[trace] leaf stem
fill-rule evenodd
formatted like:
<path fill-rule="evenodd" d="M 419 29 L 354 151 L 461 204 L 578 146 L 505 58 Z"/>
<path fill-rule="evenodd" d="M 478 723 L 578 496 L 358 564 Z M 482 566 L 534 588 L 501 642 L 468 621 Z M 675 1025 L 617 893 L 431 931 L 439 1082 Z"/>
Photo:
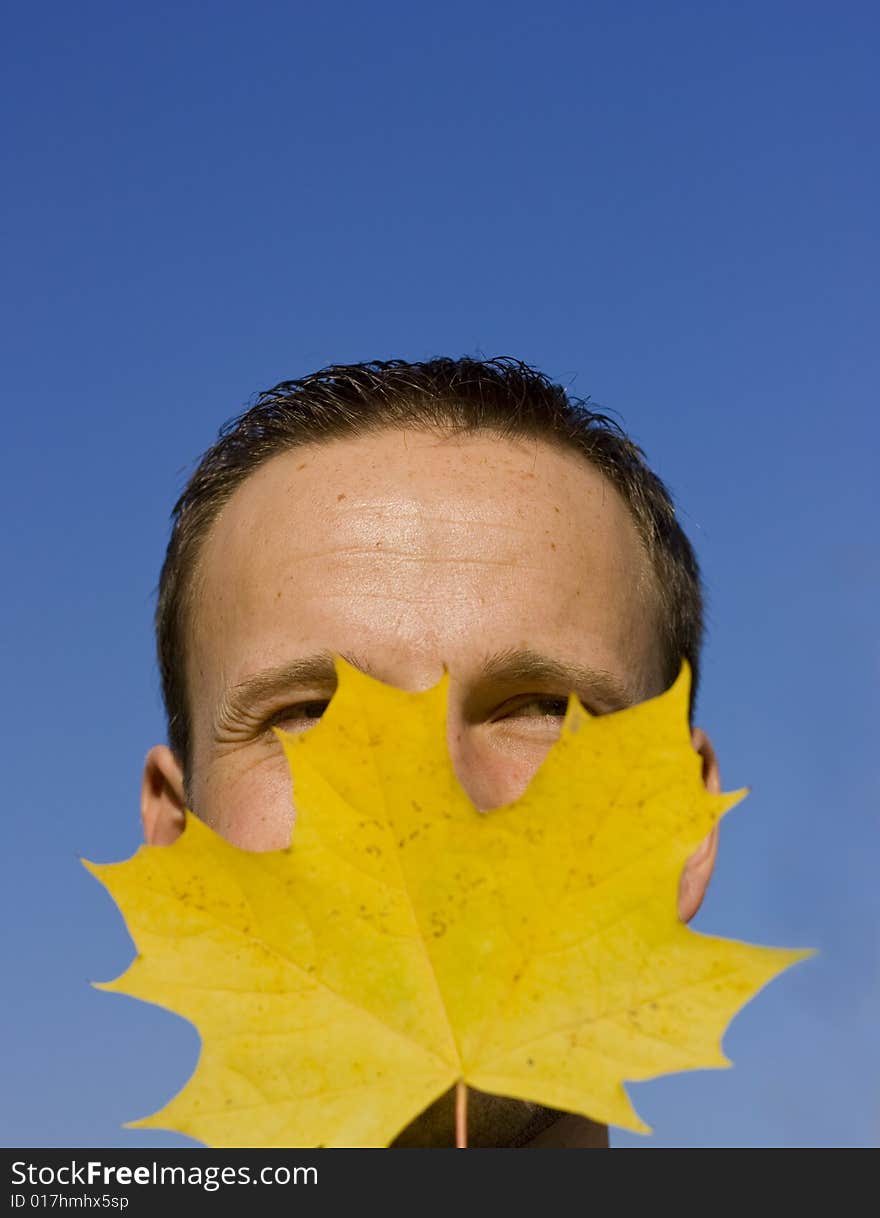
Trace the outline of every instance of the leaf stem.
<path fill-rule="evenodd" d="M 455 1112 L 456 1148 L 467 1148 L 467 1085 L 460 1079 L 456 1085 Z"/>

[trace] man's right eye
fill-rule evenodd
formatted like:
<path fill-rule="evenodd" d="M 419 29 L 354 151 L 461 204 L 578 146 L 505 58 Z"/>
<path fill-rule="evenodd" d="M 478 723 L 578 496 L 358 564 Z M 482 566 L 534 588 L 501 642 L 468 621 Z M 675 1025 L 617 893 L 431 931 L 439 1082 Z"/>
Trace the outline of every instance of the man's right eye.
<path fill-rule="evenodd" d="M 268 720 L 265 726 L 267 731 L 274 726 L 286 731 L 295 731 L 320 719 L 329 704 L 330 699 L 320 699 L 287 706 L 274 713 Z"/>

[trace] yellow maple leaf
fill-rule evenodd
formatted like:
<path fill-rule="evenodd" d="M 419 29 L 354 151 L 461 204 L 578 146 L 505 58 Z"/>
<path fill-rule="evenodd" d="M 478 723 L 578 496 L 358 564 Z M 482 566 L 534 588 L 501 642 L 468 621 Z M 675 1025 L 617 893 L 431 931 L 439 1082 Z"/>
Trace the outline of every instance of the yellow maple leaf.
<path fill-rule="evenodd" d="M 132 1126 L 174 1129 L 217 1147 L 385 1147 L 423 1109 L 457 1084 L 578 1113 L 601 1122 L 647 1133 L 622 1085 L 673 1071 L 729 1065 L 719 1042 L 733 1014 L 776 974 L 811 952 L 764 948 L 695 933 L 677 917 L 677 890 L 683 865 L 717 820 L 746 793 L 707 793 L 687 723 L 689 669 L 663 695 L 614 714 L 593 718 L 571 694 L 562 731 L 521 799 L 499 809 L 479 813 L 457 781 L 446 746 L 447 673 L 430 691 L 411 694 L 369 678 L 337 656 L 338 688 L 320 724 L 297 737 L 278 732 L 292 772 L 298 815 L 290 848 L 254 854 L 227 843 L 188 811 L 185 831 L 173 846 L 143 846 L 127 862 L 88 866 L 118 903 L 140 954 L 120 979 L 100 986 L 158 1004 L 190 1019 L 202 1036 L 202 1052 L 193 1078 L 164 1109 Z"/>

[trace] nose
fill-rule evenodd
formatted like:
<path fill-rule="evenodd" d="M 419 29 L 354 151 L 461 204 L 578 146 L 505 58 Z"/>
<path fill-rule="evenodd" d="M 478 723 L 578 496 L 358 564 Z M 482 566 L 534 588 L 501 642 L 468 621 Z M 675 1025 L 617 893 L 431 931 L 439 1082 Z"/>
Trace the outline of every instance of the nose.
<path fill-rule="evenodd" d="M 462 788 L 478 811 L 484 812 L 513 802 L 523 794 L 547 752 L 532 749 L 518 750 L 508 744 L 501 745 L 488 724 L 468 722 L 463 714 L 460 698 L 456 698 L 451 685 L 447 721 L 447 745 L 452 766 Z"/>
<path fill-rule="evenodd" d="M 508 744 L 502 745 L 488 723 L 474 720 L 467 707 L 468 686 L 461 670 L 445 653 L 432 653 L 427 648 L 417 657 L 401 654 L 395 662 L 376 674 L 382 680 L 410 692 L 423 692 L 434 687 L 448 671 L 446 739 L 450 760 L 459 783 L 475 807 L 482 812 L 513 802 L 523 794 L 545 755 L 534 749 L 518 750 Z"/>

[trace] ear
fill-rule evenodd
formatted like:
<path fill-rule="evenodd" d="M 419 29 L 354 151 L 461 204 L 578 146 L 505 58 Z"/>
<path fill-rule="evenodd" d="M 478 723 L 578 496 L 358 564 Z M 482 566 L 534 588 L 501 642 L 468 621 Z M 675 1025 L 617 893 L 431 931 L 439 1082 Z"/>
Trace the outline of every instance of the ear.
<path fill-rule="evenodd" d="M 686 863 L 680 881 L 678 897 L 678 913 L 681 921 L 689 922 L 700 908 L 714 868 L 717 852 L 719 829 L 717 822 L 713 829 Z M 717 757 L 709 739 L 701 729 L 695 728 L 692 732 L 692 742 L 694 749 L 702 756 L 704 785 L 709 792 L 717 795 L 722 790 Z"/>
<path fill-rule="evenodd" d="M 141 811 L 145 840 L 148 845 L 171 845 L 179 836 L 185 827 L 185 802 L 183 772 L 175 756 L 167 746 L 161 745 L 152 748 L 146 757 L 142 782 Z"/>

